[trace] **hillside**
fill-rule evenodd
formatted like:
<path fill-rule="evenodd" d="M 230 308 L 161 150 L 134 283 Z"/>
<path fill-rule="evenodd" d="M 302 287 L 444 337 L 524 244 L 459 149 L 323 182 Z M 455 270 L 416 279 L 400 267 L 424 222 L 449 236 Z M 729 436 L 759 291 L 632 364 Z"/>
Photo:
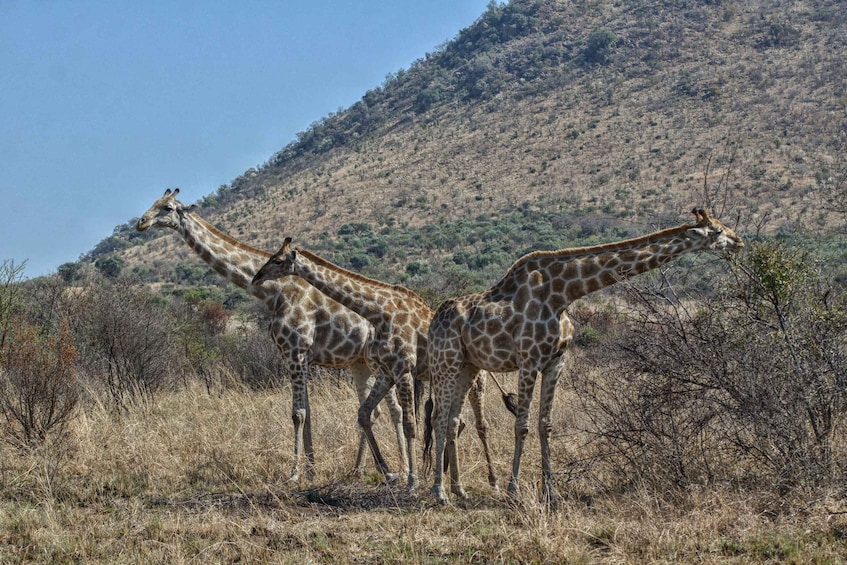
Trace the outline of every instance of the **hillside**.
<path fill-rule="evenodd" d="M 818 187 L 845 158 L 847 13 L 837 0 L 600 2 L 516 0 L 506 5 L 491 5 L 474 24 L 406 69 L 395 73 L 351 107 L 320 120 L 257 169 L 252 169 L 202 200 L 199 213 L 240 240 L 262 249 L 274 250 L 285 235 L 343 265 L 386 280 L 445 291 L 488 284 L 523 252 L 610 239 L 686 221 L 691 205 L 709 206 L 746 232 L 792 233 L 800 227 L 825 234 L 837 226 Z M 130 221 L 92 251 L 88 259 L 117 254 L 130 270 L 149 281 L 215 284 L 217 280 L 173 233 L 135 234 Z M 166 187 L 151 187 L 151 204 Z"/>

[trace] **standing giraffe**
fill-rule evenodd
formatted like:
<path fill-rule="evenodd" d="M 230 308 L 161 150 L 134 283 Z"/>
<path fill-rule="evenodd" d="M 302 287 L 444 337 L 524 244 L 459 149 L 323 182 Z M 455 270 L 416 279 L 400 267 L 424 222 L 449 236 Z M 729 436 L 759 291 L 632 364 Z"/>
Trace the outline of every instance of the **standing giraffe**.
<path fill-rule="evenodd" d="M 443 484 L 443 463 L 445 444 L 450 451 L 447 456 L 451 463 L 451 490 L 457 497 L 468 498 L 460 482 L 455 443 L 458 419 L 466 395 L 481 369 L 497 372 L 519 371 L 518 398 L 512 471 L 508 489 L 510 495 L 516 495 L 523 444 L 529 429 L 528 417 L 537 375 L 542 375 L 538 431 L 540 439 L 542 475 L 542 493 L 546 501 L 554 502 L 556 497 L 552 484 L 549 440 L 552 429 L 550 417 L 557 382 L 563 364 L 564 354 L 573 336 L 574 330 L 565 308 L 579 298 L 632 276 L 659 267 L 681 254 L 696 251 L 738 251 L 745 245 L 733 231 L 701 210 L 695 210 L 696 225 L 684 225 L 619 242 L 588 247 L 529 253 L 515 262 L 503 278 L 485 291 L 445 301 L 438 309 L 429 329 L 428 364 L 431 372 L 434 403 L 433 417 L 436 440 L 435 480 L 431 491 L 440 504 L 449 503 Z"/>
<path fill-rule="evenodd" d="M 288 275 L 295 275 L 346 307 L 361 315 L 373 325 L 376 335 L 366 354 L 377 375 L 368 398 L 359 408 L 358 421 L 364 430 L 379 467 L 383 460 L 373 436 L 371 424 L 371 412 L 383 396 L 396 384 L 403 409 L 404 430 L 407 442 L 406 451 L 408 458 L 408 487 L 412 492 L 416 486 L 413 443 L 416 434 L 411 392 L 412 380 L 430 380 L 426 364 L 427 333 L 433 312 L 421 297 L 405 287 L 380 282 L 346 270 L 308 251 L 292 248 L 290 237 L 285 239 L 281 248 L 255 275 L 253 283 L 258 285 Z M 493 489 L 497 488 L 487 438 L 488 425 L 484 416 L 483 404 L 485 380 L 481 377 L 470 390 L 478 435 L 481 439 L 488 466 L 489 482 Z"/>
<path fill-rule="evenodd" d="M 306 475 L 309 480 L 314 479 L 314 451 L 312 443 L 311 420 L 307 383 L 311 364 L 327 367 L 349 367 L 356 387 L 360 405 L 369 393 L 370 375 L 365 356 L 374 330 L 368 321 L 325 296 L 297 277 L 288 277 L 260 288 L 250 283 L 253 276 L 271 255 L 253 248 L 223 233 L 191 211 L 195 206 L 186 206 L 176 199 L 178 188 L 172 192 L 169 188 L 138 221 L 136 229 L 143 232 L 153 226 L 175 229 L 190 247 L 217 273 L 260 300 L 274 316 L 269 327 L 271 335 L 284 357 L 291 376 L 292 396 L 292 417 L 294 428 L 294 463 L 289 479 L 295 482 L 300 478 L 300 457 L 306 457 Z M 401 418 L 402 410 L 393 391 L 386 398 L 397 439 L 401 460 L 404 464 L 407 458 Z M 361 433 L 356 462 L 357 473 L 361 470 L 366 438 Z M 385 462 L 381 461 L 381 471 L 385 474 Z"/>

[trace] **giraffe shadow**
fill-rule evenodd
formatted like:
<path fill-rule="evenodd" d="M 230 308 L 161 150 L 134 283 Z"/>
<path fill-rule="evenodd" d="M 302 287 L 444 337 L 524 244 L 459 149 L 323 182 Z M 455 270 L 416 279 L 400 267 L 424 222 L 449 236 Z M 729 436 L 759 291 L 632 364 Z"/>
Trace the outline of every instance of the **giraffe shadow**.
<path fill-rule="evenodd" d="M 387 484 L 377 485 L 339 480 L 333 481 L 303 489 L 270 489 L 253 492 L 246 491 L 230 492 L 204 492 L 182 497 L 148 497 L 144 503 L 150 507 L 182 508 L 196 511 L 213 509 L 238 511 L 253 510 L 273 512 L 282 510 L 307 509 L 317 514 L 333 514 L 337 515 L 378 510 L 419 510 L 442 507 L 429 494 L 427 490 L 417 495 L 409 493 L 405 486 L 400 484 Z M 500 493 L 489 492 L 485 493 L 474 493 L 468 500 L 455 500 L 455 507 L 465 510 L 486 510 L 506 507 L 506 498 Z"/>

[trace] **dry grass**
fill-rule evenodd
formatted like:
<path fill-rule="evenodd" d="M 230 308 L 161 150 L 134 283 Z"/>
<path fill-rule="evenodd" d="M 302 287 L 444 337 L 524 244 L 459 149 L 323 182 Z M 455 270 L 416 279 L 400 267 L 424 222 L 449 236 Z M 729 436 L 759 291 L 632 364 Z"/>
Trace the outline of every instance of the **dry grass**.
<path fill-rule="evenodd" d="M 537 504 L 533 487 L 538 478 L 537 440 L 530 441 L 523 468 L 525 491 L 514 505 L 488 489 L 478 440 L 472 430 L 461 438 L 463 473 L 472 500 L 445 508 L 437 507 L 427 492 L 431 478 L 423 478 L 420 499 L 412 500 L 401 486 L 384 486 L 372 469 L 362 477 L 349 476 L 357 441 L 354 394 L 342 384 L 316 383 L 312 395 L 319 475 L 313 484 L 292 485 L 285 482 L 292 458 L 288 390 L 258 393 L 229 390 L 210 395 L 199 387 L 161 395 L 150 407 L 117 417 L 91 402 L 75 421 L 72 449 L 47 448 L 39 453 L 22 454 L 3 447 L 0 457 L 0 562 L 172 563 L 191 562 L 443 562 L 660 562 L 839 561 L 847 552 L 847 506 L 840 500 L 824 499 L 802 504 L 757 494 L 729 492 L 720 488 L 668 494 L 635 489 L 614 493 L 596 488 L 599 481 L 586 469 L 576 479 L 559 481 L 565 500 L 559 512 L 551 512 Z M 511 459 L 512 419 L 501 405 L 497 394 L 488 394 L 493 445 L 502 485 Z M 564 431 L 577 416 L 564 388 L 557 403 L 556 466 L 563 471 L 579 455 L 578 438 Z M 393 466 L 398 465 L 385 417 L 376 429 Z"/>

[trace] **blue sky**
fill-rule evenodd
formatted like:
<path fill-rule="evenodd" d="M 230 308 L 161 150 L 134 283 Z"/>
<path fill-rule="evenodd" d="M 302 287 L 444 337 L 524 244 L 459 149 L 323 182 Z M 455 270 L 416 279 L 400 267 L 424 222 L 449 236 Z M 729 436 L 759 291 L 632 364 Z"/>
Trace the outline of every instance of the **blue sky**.
<path fill-rule="evenodd" d="M 427 2 L 313 0 L 306 2 L 145 1 L 129 2 L 70 0 L 36 1 L 0 0 L 0 260 L 26 261 L 25 277 L 52 273 L 60 264 L 75 260 L 111 233 L 114 227 L 142 214 L 167 187 L 180 187 L 182 201 L 194 202 L 250 168 L 261 164 L 320 118 L 356 102 L 369 90 L 381 85 L 388 74 L 405 68 L 472 23 L 484 12 L 489 0 L 431 0 Z"/>

